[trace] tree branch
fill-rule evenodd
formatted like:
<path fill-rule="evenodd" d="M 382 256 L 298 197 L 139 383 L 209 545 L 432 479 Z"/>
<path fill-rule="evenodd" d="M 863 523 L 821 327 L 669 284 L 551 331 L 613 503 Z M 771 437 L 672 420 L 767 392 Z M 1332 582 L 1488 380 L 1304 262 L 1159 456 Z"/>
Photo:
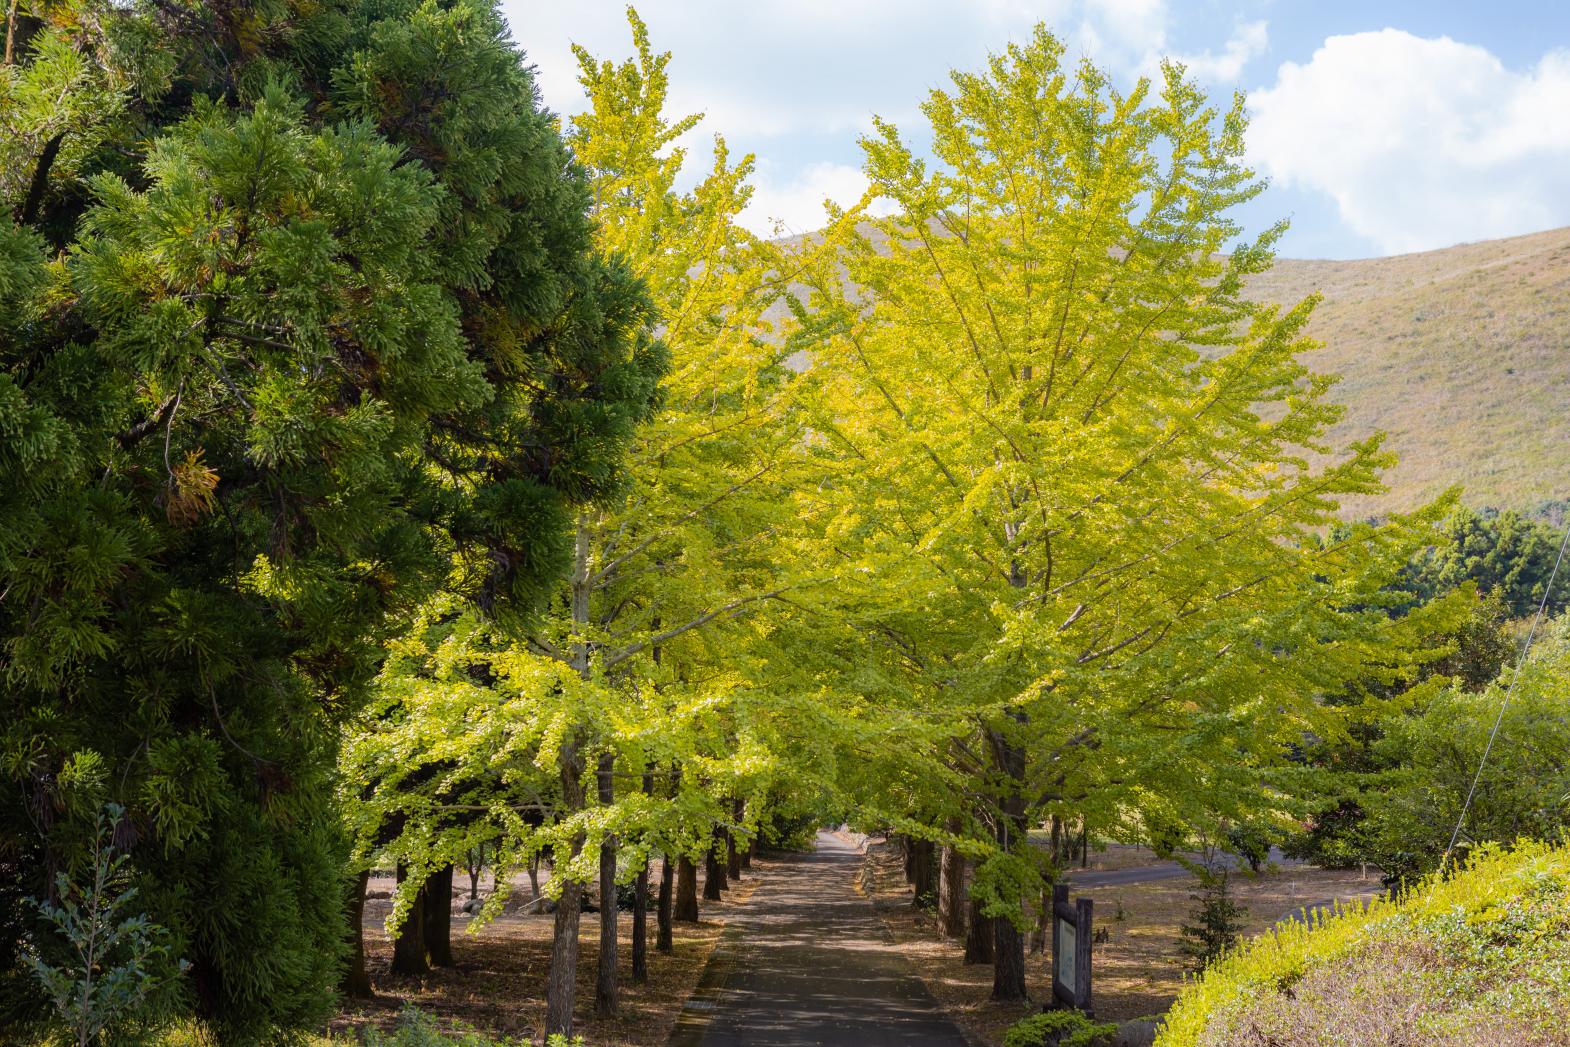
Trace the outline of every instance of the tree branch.
<path fill-rule="evenodd" d="M 768 472 L 773 467 L 770 463 L 744 479 L 736 482 L 713 498 L 687 512 L 662 529 L 658 529 L 625 553 L 608 563 L 586 581 L 589 586 L 598 586 L 613 575 L 617 568 L 646 549 L 664 534 L 707 510 Z"/>
<path fill-rule="evenodd" d="M 33 223 L 37 216 L 47 184 L 49 172 L 59 152 L 65 133 L 61 131 L 48 140 L 39 158 L 21 214 L 20 224 L 27 225 Z M 6 64 L 10 64 L 10 36 L 8 32 L 7 48 L 8 52 Z"/>
<path fill-rule="evenodd" d="M 603 659 L 601 667 L 608 669 L 650 646 L 657 646 L 685 633 L 722 617 L 730 617 L 742 608 L 760 601 L 775 598 L 788 591 L 788 586 L 772 591 L 739 598 L 696 617 L 683 624 L 638 641 Z"/>

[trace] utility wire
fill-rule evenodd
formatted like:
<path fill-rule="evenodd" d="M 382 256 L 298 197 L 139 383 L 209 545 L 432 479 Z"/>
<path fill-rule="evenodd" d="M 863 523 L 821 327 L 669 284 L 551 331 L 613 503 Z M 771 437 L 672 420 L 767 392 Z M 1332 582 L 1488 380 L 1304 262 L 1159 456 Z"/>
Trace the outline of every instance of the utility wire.
<path fill-rule="evenodd" d="M 1570 519 L 1567 519 L 1564 533 L 1553 568 L 1549 577 L 1531 626 L 1520 651 L 1515 668 L 1500 705 L 1497 715 L 1449 842 L 1439 866 L 1441 872 L 1446 867 L 1462 830 L 1469 810 L 1503 721 L 1504 715 L 1513 695 L 1516 685 L 1549 600 L 1570 540 Z"/>

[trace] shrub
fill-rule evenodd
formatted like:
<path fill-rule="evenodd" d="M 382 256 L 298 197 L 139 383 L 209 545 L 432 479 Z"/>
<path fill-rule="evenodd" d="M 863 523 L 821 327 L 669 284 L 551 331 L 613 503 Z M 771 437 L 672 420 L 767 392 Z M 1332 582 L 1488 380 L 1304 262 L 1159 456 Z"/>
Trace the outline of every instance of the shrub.
<path fill-rule="evenodd" d="M 1253 873 L 1259 873 L 1269 858 L 1271 843 L 1271 834 L 1266 830 L 1256 825 L 1242 824 L 1231 827 L 1227 833 L 1228 844 L 1231 850 L 1247 863 Z"/>
<path fill-rule="evenodd" d="M 1004 1034 L 1004 1047 L 1107 1047 L 1118 1027 L 1110 1023 L 1094 1023 L 1078 1011 L 1052 1010 L 1032 1015 L 1012 1025 Z"/>
<path fill-rule="evenodd" d="M 1247 910 L 1233 901 L 1229 889 L 1229 871 L 1223 868 L 1205 869 L 1200 872 L 1201 888 L 1199 893 L 1189 896 L 1198 903 L 1190 915 L 1194 922 L 1181 925 L 1181 948 L 1201 970 L 1237 943 L 1242 928 L 1241 919 Z"/>
<path fill-rule="evenodd" d="M 1570 850 L 1525 842 L 1509 852 L 1490 845 L 1473 853 L 1465 869 L 1448 877 L 1430 879 L 1398 901 L 1379 900 L 1345 908 L 1309 923 L 1287 922 L 1213 964 L 1201 978 L 1187 986 L 1167 1016 L 1157 1042 L 1160 1047 L 1275 1045 L 1279 1047 L 1346 1042 L 1481 1044 L 1562 1044 L 1570 1007 Z"/>
<path fill-rule="evenodd" d="M 99 814 L 87 856 L 86 881 L 78 882 L 62 871 L 55 882 L 58 901 L 33 902 L 56 941 L 45 938 L 25 960 L 54 1008 L 57 1030 L 79 1047 L 109 1039 L 125 1042 L 154 1024 L 161 995 L 185 969 L 185 963 L 171 959 L 166 930 L 131 910 L 138 891 L 131 885 L 126 856 L 113 847 L 113 830 L 125 811 L 110 803 Z"/>

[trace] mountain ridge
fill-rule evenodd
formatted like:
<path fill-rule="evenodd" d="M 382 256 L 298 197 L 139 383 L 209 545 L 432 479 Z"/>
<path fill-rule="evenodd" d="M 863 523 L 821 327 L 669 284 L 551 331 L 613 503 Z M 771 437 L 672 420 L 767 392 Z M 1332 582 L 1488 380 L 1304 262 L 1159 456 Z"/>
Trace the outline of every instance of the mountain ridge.
<path fill-rule="evenodd" d="M 1570 493 L 1566 451 L 1570 446 L 1570 227 L 1467 244 L 1417 253 L 1348 261 L 1278 259 L 1273 269 L 1250 280 L 1250 292 L 1258 299 L 1288 306 L 1317 291 L 1323 296 L 1308 326 L 1308 334 L 1323 344 L 1304 359 L 1315 370 L 1341 376 L 1330 396 L 1347 411 L 1328 436 L 1336 446 L 1383 431 L 1400 462 L 1386 474 L 1387 493 L 1345 501 L 1344 515 L 1359 516 L 1414 509 L 1452 486 L 1462 486 L 1462 499 L 1470 505 L 1526 509 Z"/>

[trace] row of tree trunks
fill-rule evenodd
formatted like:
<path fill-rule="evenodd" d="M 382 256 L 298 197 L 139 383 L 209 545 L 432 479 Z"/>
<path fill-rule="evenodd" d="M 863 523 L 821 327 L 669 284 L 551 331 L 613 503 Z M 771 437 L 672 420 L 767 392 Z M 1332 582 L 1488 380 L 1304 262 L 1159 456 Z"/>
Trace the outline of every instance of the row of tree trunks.
<path fill-rule="evenodd" d="M 391 967 L 392 973 L 416 975 L 427 973 L 432 966 L 454 966 L 450 937 L 451 917 L 451 897 L 454 868 L 450 865 L 431 875 L 419 890 L 407 916 L 395 939 Z M 370 874 L 367 869 L 358 876 L 351 891 L 349 908 L 351 946 L 350 959 L 341 988 L 347 996 L 364 999 L 374 996 L 366 965 L 363 933 L 364 905 Z M 407 879 L 407 867 L 401 864 L 396 868 L 396 881 L 401 884 Z"/>
<path fill-rule="evenodd" d="M 394 943 L 393 973 L 422 975 L 434 966 L 455 966 L 451 945 L 451 892 L 455 868 L 449 866 L 433 874 L 422 887 L 409 914 Z M 342 987 L 347 996 L 364 999 L 375 995 L 366 966 L 363 934 L 364 906 L 370 874 L 368 870 L 360 874 L 350 891 L 351 952 Z M 631 977 L 639 984 L 647 982 L 647 923 L 650 895 L 650 876 L 647 862 L 637 877 L 634 899 L 631 953 Z M 672 931 L 675 863 L 667 857 L 663 860 L 658 896 L 654 907 L 657 921 L 656 950 L 667 954 L 673 951 Z M 616 914 L 614 903 L 607 904 L 601 899 L 602 929 L 606 913 Z M 602 897 L 615 898 L 614 883 L 607 894 L 602 864 Z M 696 889 L 691 892 L 691 922 L 696 922 Z M 407 875 L 407 868 L 399 865 L 396 882 L 402 883 Z M 475 895 L 475 874 L 471 866 L 471 895 Z M 450 900 L 444 907 L 436 900 L 444 897 Z"/>

